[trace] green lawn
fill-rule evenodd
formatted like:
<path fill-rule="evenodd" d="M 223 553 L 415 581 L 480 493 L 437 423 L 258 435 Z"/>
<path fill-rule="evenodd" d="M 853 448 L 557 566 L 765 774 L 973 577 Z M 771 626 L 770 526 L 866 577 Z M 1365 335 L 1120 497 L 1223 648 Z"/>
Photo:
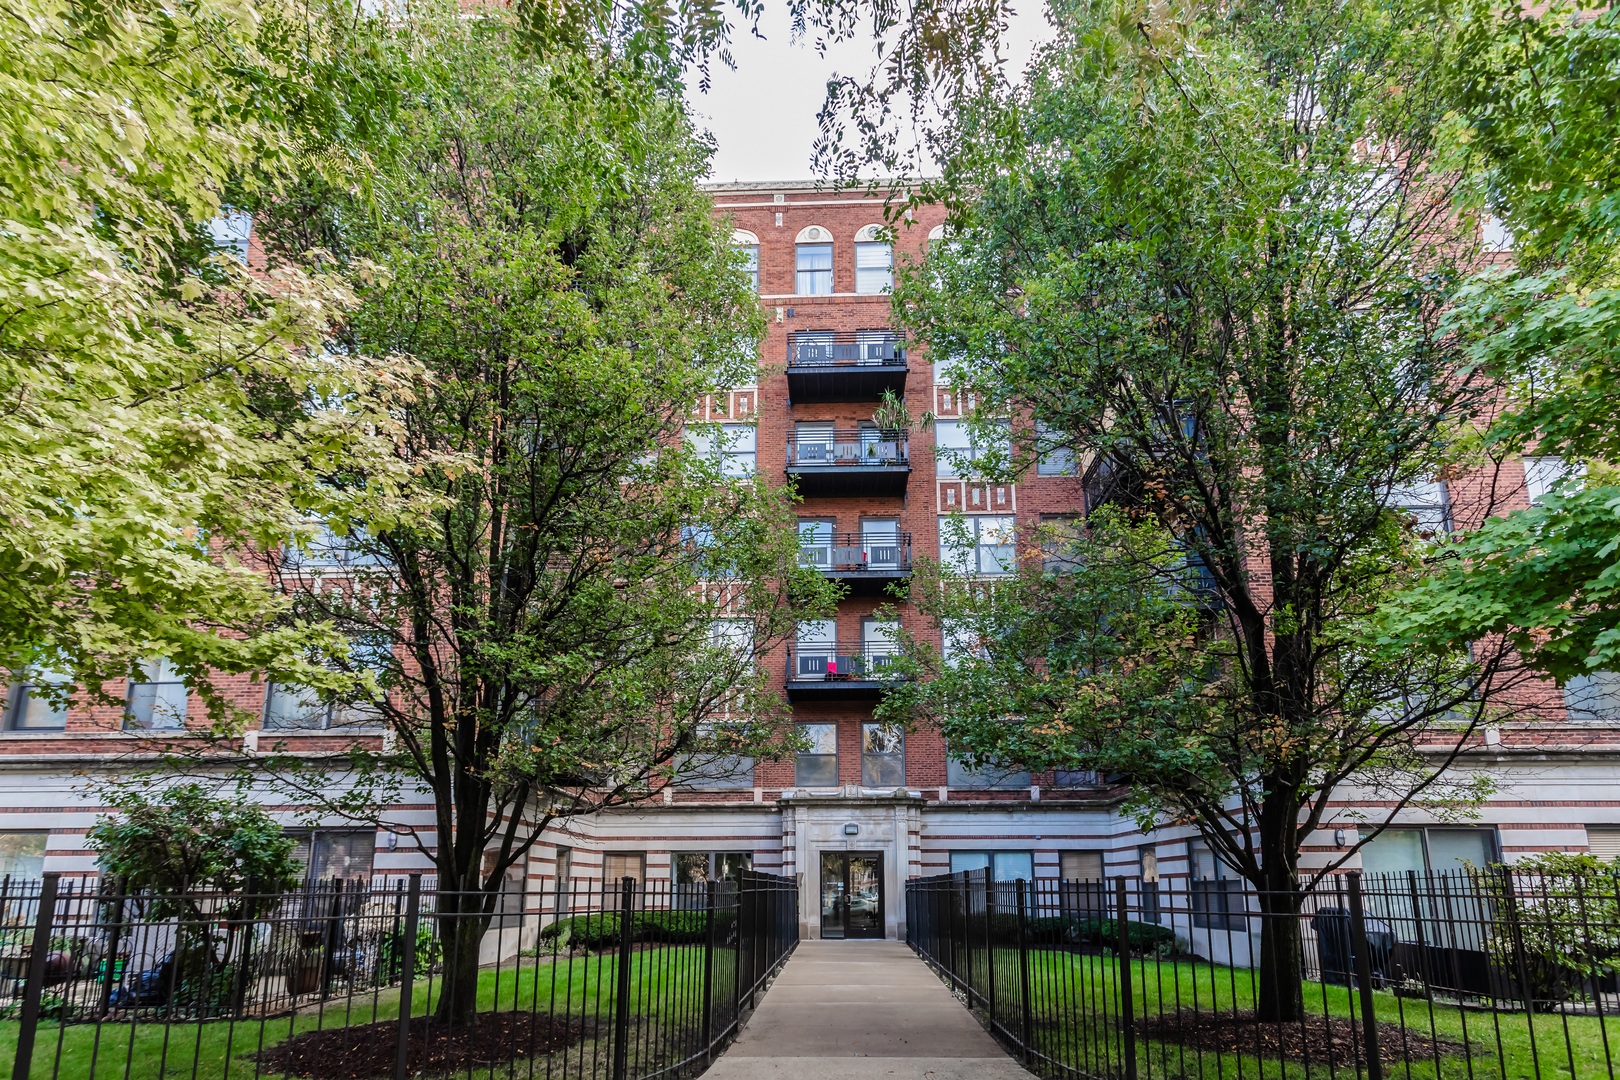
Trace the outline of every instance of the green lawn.
<path fill-rule="evenodd" d="M 1572 1016 L 1483 1011 L 1402 998 L 1381 990 L 1373 995 L 1379 1021 L 1403 1026 L 1412 1046 L 1431 1037 L 1469 1046 L 1470 1053 L 1386 1066 L 1386 1077 L 1444 1080 L 1612 1080 L 1611 1058 L 1620 1067 L 1620 1016 Z M 1115 958 L 1042 950 L 1031 954 L 1030 975 L 1034 1041 L 1041 1052 L 1066 1065 L 1094 1075 L 1122 1075 L 1116 988 L 1118 967 Z M 1205 964 L 1133 961 L 1133 1015 L 1139 1019 L 1194 1009 L 1203 1014 L 1250 1010 L 1253 1006 L 1252 972 Z M 1282 1066 L 1276 1058 L 1253 1053 L 1198 1051 L 1139 1037 L 1138 1072 L 1140 1079 L 1275 1080 L 1358 1075 L 1353 1059 L 1341 1056 L 1331 1067 L 1326 1060 Z M 1345 987 L 1306 983 L 1306 1008 L 1316 1016 L 1360 1018 L 1359 997 Z M 1004 1000 L 1017 1000 L 1017 950 L 997 949 L 998 989 Z M 982 964 L 985 955 L 980 949 L 973 959 Z"/>
<path fill-rule="evenodd" d="M 301 1031 L 362 1025 L 399 1018 L 398 988 L 307 1006 L 296 1015 L 249 1022 L 178 1023 L 166 1028 L 160 1020 L 61 1025 L 49 1020 L 39 1026 L 30 1080 L 59 1076 L 66 1080 L 245 1080 L 273 1076 L 256 1060 L 259 1051 Z M 553 1064 L 566 1057 L 566 1075 L 576 1079 L 605 1073 L 617 987 L 617 956 L 610 955 L 532 959 L 480 972 L 479 1010 L 520 1010 L 600 1020 L 600 1034 L 553 1057 Z M 702 992 L 702 947 L 664 947 L 633 954 L 631 962 L 632 1076 L 637 1062 L 651 1066 L 680 1055 L 695 1040 Z M 419 980 L 413 995 L 413 1025 L 422 1023 L 437 1002 L 439 986 Z M 10 1069 L 14 1059 L 19 1023 L 0 1021 L 0 1068 Z M 732 953 L 720 948 L 714 957 L 718 991 L 729 1001 Z M 518 1063 L 514 1076 L 529 1076 L 528 1064 Z M 537 1075 L 546 1075 L 543 1062 L 537 1062 Z M 504 1066 L 494 1074 L 508 1076 Z"/>

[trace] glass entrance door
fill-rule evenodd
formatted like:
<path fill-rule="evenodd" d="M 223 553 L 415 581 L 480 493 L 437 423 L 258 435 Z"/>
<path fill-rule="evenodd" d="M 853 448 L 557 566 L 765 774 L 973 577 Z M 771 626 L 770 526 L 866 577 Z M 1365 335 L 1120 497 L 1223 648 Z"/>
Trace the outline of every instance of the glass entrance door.
<path fill-rule="evenodd" d="M 884 909 L 882 855 L 878 853 L 823 852 L 820 857 L 821 933 L 826 939 L 859 938 L 882 938 L 884 933 Z"/>

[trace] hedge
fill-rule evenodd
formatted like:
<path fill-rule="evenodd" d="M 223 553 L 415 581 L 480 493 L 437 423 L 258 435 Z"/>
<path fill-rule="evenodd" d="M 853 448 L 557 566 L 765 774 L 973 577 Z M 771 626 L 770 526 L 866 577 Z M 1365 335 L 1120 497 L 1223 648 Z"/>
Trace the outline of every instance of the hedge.
<path fill-rule="evenodd" d="M 705 912 L 700 911 L 648 911 L 632 914 L 632 941 L 674 944 L 697 944 L 704 941 L 707 928 Z M 616 946 L 621 942 L 621 917 L 619 912 L 604 912 L 565 917 L 539 931 L 541 939 L 580 948 L 598 949 Z M 724 941 L 730 924 L 736 916 L 731 912 L 716 912 L 715 931 L 717 940 Z"/>

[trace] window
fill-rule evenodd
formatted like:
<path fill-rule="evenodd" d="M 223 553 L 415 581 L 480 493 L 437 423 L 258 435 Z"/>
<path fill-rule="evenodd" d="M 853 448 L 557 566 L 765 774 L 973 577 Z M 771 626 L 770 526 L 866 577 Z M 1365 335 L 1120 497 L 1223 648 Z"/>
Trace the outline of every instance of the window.
<path fill-rule="evenodd" d="M 349 880 L 370 880 L 376 846 L 376 832 L 372 830 L 318 830 L 298 835 L 292 858 L 305 867 L 306 881 L 311 883 L 336 879 Z"/>
<path fill-rule="evenodd" d="M 1589 853 L 1595 857 L 1606 862 L 1614 862 L 1620 859 L 1620 827 L 1609 825 L 1588 825 L 1586 828 Z"/>
<path fill-rule="evenodd" d="M 1057 769 L 1054 773 L 1054 787 L 1061 789 L 1071 789 L 1090 788 L 1100 786 L 1102 782 L 1102 777 L 1100 773 L 1094 770 Z"/>
<path fill-rule="evenodd" d="M 1216 855 L 1204 840 L 1193 840 L 1187 845 L 1191 877 L 1190 890 L 1194 927 L 1219 930 L 1242 930 L 1246 927 L 1244 882 Z"/>
<path fill-rule="evenodd" d="M 965 659 L 970 658 L 985 661 L 990 659 L 989 652 L 982 640 L 973 628 L 959 621 L 953 620 L 946 623 L 942 628 L 941 662 L 948 667 L 956 667 Z"/>
<path fill-rule="evenodd" d="M 861 330 L 856 333 L 857 363 L 864 365 L 894 364 L 903 361 L 903 355 L 897 337 L 891 330 Z"/>
<path fill-rule="evenodd" d="M 991 880 L 1000 881 L 1033 880 L 1033 853 L 1026 851 L 952 851 L 950 855 L 950 869 L 952 873 L 975 870 L 989 869 Z"/>
<path fill-rule="evenodd" d="M 216 249 L 233 257 L 243 265 L 247 265 L 253 220 L 251 213 L 224 207 L 219 213 L 204 225 Z"/>
<path fill-rule="evenodd" d="M 797 786 L 827 788 L 838 786 L 837 751 L 837 731 L 835 723 L 810 723 L 798 725 L 800 737 L 807 745 L 796 754 L 795 782 Z"/>
<path fill-rule="evenodd" d="M 957 757 L 947 754 L 947 785 L 952 788 L 1001 789 L 1029 788 L 1031 782 L 1030 771 L 994 761 L 988 761 L 976 767 L 968 765 Z"/>
<path fill-rule="evenodd" d="M 0 832 L 0 877 L 35 879 L 42 875 L 46 848 L 47 833 L 22 831 L 18 832 Z"/>
<path fill-rule="evenodd" d="M 802 243 L 796 244 L 796 274 L 795 293 L 800 296 L 831 295 L 833 291 L 833 245 L 829 243 Z"/>
<path fill-rule="evenodd" d="M 1083 519 L 1080 515 L 1068 514 L 1042 515 L 1039 526 L 1039 537 L 1043 560 L 1043 570 L 1048 573 L 1062 573 L 1077 567 L 1079 547 L 1082 536 Z"/>
<path fill-rule="evenodd" d="M 315 536 L 305 546 L 290 545 L 283 551 L 282 566 L 287 569 L 311 570 L 371 568 L 383 565 L 386 560 L 362 530 L 356 529 L 345 535 L 339 535 L 327 522 L 317 522 Z"/>
<path fill-rule="evenodd" d="M 800 520 L 798 524 L 801 565 L 825 571 L 833 567 L 834 522 L 826 520 Z"/>
<path fill-rule="evenodd" d="M 862 672 L 868 677 L 881 676 L 896 657 L 900 655 L 899 623 L 892 619 L 868 618 L 862 621 Z"/>
<path fill-rule="evenodd" d="M 759 292 L 759 264 L 760 252 L 759 245 L 744 246 L 745 271 L 749 279 L 751 287 L 755 292 Z"/>
<path fill-rule="evenodd" d="M 573 848 L 565 846 L 556 846 L 555 851 L 555 876 L 558 882 L 565 883 L 571 879 L 572 873 Z"/>
<path fill-rule="evenodd" d="M 1620 718 L 1620 672 L 1602 671 L 1570 678 L 1563 689 L 1569 720 L 1585 722 L 1606 722 Z"/>
<path fill-rule="evenodd" d="M 712 528 L 706 525 L 687 525 L 681 527 L 681 543 L 686 552 L 691 556 L 694 569 L 701 578 L 714 580 L 735 578 L 736 574 L 736 565 L 727 561 L 719 551 L 719 542 Z"/>
<path fill-rule="evenodd" d="M 1059 894 L 1063 913 L 1072 917 L 1083 914 L 1106 914 L 1113 904 L 1112 891 L 1104 879 L 1103 852 L 1094 850 L 1059 852 Z"/>
<path fill-rule="evenodd" d="M 1553 491 L 1566 481 L 1584 473 L 1584 468 L 1570 465 L 1564 458 L 1553 456 L 1539 456 L 1522 458 L 1528 499 L 1532 505 L 1540 503 L 1545 496 Z"/>
<path fill-rule="evenodd" d="M 893 283 L 893 264 L 892 245 L 878 238 L 882 235 L 882 226 L 870 225 L 859 231 L 855 246 L 856 292 L 860 294 L 880 294 L 891 290 Z"/>
<path fill-rule="evenodd" d="M 968 422 L 960 420 L 937 420 L 935 424 L 936 468 L 939 478 L 952 478 L 973 475 L 973 464 L 994 454 L 1005 461 L 1010 443 L 1010 428 L 1002 421 L 986 427 L 981 425 L 977 431 L 971 429 Z"/>
<path fill-rule="evenodd" d="M 170 730 L 183 728 L 187 711 L 188 693 L 185 681 L 169 660 L 161 659 L 143 663 L 136 679 L 132 679 L 128 686 L 124 727 L 135 730 Z"/>
<path fill-rule="evenodd" d="M 945 566 L 958 573 L 970 575 L 997 575 L 1011 573 L 1015 567 L 1015 521 L 1011 515 L 980 515 L 976 516 L 941 516 L 940 521 L 940 559 Z"/>
<path fill-rule="evenodd" d="M 12 731 L 61 730 L 65 728 L 68 709 L 67 704 L 58 697 L 72 691 L 68 677 L 58 672 L 46 669 L 35 669 L 13 683 L 7 694 L 5 728 Z"/>
<path fill-rule="evenodd" d="M 891 788 L 903 786 L 905 782 L 903 747 L 903 732 L 898 726 L 868 722 L 862 724 L 862 785 L 871 788 Z"/>
<path fill-rule="evenodd" d="M 640 852 L 610 852 L 603 855 L 603 876 L 606 883 L 617 887 L 625 877 L 632 878 L 638 886 L 644 881 L 645 865 L 645 854 Z"/>
<path fill-rule="evenodd" d="M 742 870 L 752 869 L 753 856 L 751 852 L 676 852 L 673 857 L 673 880 L 679 885 L 702 885 L 712 881 L 735 881 Z"/>
<path fill-rule="evenodd" d="M 1064 851 L 1060 853 L 1060 878 L 1066 881 L 1101 881 L 1104 877 L 1102 851 Z"/>
<path fill-rule="evenodd" d="M 375 701 L 333 698 L 325 699 L 313 689 L 296 685 L 271 682 L 267 687 L 263 726 L 264 730 L 319 730 L 376 726 L 380 721 Z M 393 644 L 385 634 L 368 633 L 355 635 L 351 640 L 346 670 L 357 673 L 369 671 L 381 678 L 386 675 L 392 662 Z"/>
<path fill-rule="evenodd" d="M 1513 234 L 1501 218 L 1487 214 L 1481 218 L 1481 242 L 1483 250 L 1489 252 L 1500 252 L 1512 250 L 1513 245 Z"/>
<path fill-rule="evenodd" d="M 1160 918 L 1159 885 L 1160 878 L 1156 848 L 1151 845 L 1144 845 L 1138 850 L 1139 864 L 1139 875 L 1141 882 L 1140 905 L 1140 914 L 1143 921 L 1156 924 Z"/>
<path fill-rule="evenodd" d="M 1405 514 L 1413 520 L 1419 533 L 1433 535 L 1448 532 L 1450 528 L 1448 492 L 1443 480 L 1426 480 L 1403 486 L 1396 486 L 1391 489 L 1388 496 L 1389 507 Z"/>
<path fill-rule="evenodd" d="M 688 443 L 700 457 L 718 463 L 722 475 L 730 477 L 752 476 L 756 469 L 757 429 L 751 424 L 724 424 L 715 429 L 688 428 L 685 435 Z"/>
<path fill-rule="evenodd" d="M 1061 436 L 1044 425 L 1037 425 L 1036 434 L 1038 456 L 1037 474 L 1041 476 L 1078 476 L 1077 459 L 1072 447 L 1061 441 Z"/>
<path fill-rule="evenodd" d="M 1361 848 L 1362 867 L 1366 874 L 1448 872 L 1463 870 L 1468 866 L 1485 867 L 1499 860 L 1494 828 L 1444 827 L 1396 827 L 1385 829 Z"/>

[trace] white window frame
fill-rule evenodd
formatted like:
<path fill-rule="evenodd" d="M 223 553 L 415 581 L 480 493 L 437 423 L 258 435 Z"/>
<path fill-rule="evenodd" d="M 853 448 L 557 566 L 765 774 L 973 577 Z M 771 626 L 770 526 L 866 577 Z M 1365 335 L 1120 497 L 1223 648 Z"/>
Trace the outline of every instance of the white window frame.
<path fill-rule="evenodd" d="M 941 515 L 939 521 L 940 562 L 959 573 L 977 577 L 1005 576 L 1016 570 L 1016 520 L 1014 515 Z M 966 531 L 966 537 L 958 535 L 956 523 L 959 519 Z M 962 539 L 972 542 L 966 546 L 955 542 Z M 987 534 L 993 542 L 986 543 Z"/>
<path fill-rule="evenodd" d="M 893 291 L 893 246 L 885 241 L 867 240 L 858 240 L 855 245 L 855 292 L 861 295 L 880 295 Z"/>

